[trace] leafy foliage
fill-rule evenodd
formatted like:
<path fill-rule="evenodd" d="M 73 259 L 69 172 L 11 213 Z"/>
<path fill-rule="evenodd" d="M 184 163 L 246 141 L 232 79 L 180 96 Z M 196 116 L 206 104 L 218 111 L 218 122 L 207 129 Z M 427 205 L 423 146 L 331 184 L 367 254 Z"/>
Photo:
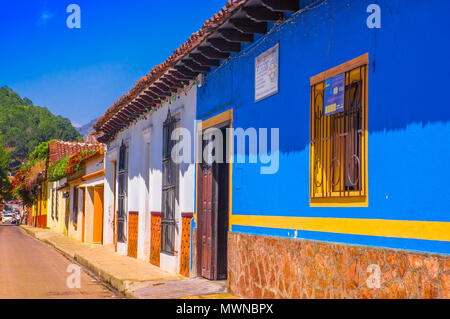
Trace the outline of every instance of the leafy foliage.
<path fill-rule="evenodd" d="M 25 205 L 30 206 L 36 202 L 38 194 L 38 186 L 36 182 L 40 174 L 45 171 L 48 152 L 48 142 L 44 142 L 37 146 L 28 159 L 17 171 L 12 181 L 11 195 L 16 196 L 22 199 Z"/>
<path fill-rule="evenodd" d="M 54 182 L 59 180 L 67 176 L 67 167 L 70 159 L 70 155 L 60 160 L 54 164 L 49 167 L 47 171 L 47 175 L 50 181 Z"/>
<path fill-rule="evenodd" d="M 12 186 L 9 179 L 8 174 L 8 168 L 11 160 L 9 152 L 5 150 L 1 145 L 0 147 L 0 199 L 3 200 L 7 200 L 11 199 L 11 192 Z"/>
<path fill-rule="evenodd" d="M 33 152 L 29 155 L 29 159 L 30 161 L 41 160 L 46 159 L 48 155 L 49 149 L 49 143 L 52 141 L 47 141 L 49 142 L 44 142 L 38 145 Z"/>
<path fill-rule="evenodd" d="M 73 175 L 79 171 L 83 168 L 82 161 L 97 152 L 94 150 L 87 150 L 85 151 L 78 152 L 72 155 L 62 159 L 49 167 L 47 171 L 47 175 L 50 181 L 54 182 L 59 180 L 65 177 Z"/>
<path fill-rule="evenodd" d="M 66 172 L 69 176 L 74 174 L 77 172 L 82 169 L 82 164 L 81 164 L 83 160 L 89 157 L 97 151 L 94 150 L 88 150 L 84 151 L 78 152 L 71 156 L 68 163 Z"/>
<path fill-rule="evenodd" d="M 10 152 L 11 156 L 10 168 L 16 167 L 34 151 L 36 147 L 42 143 L 55 139 L 67 141 L 82 141 L 81 136 L 68 119 L 60 116 L 55 116 L 46 108 L 34 106 L 31 100 L 25 98 L 23 99 L 12 90 L 6 87 L 0 87 L 0 145 Z M 37 150 L 33 157 L 42 157 L 45 146 Z"/>

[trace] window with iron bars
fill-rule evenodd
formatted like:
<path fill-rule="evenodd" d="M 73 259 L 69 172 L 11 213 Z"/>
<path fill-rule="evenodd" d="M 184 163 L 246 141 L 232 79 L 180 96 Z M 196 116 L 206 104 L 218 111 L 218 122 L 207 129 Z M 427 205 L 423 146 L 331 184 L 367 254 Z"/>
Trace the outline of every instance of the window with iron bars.
<path fill-rule="evenodd" d="M 175 142 L 171 139 L 172 133 L 176 128 L 178 124 L 177 119 L 171 115 L 169 109 L 167 118 L 163 126 L 163 159 L 162 164 L 163 168 L 162 189 L 162 203 L 161 226 L 161 251 L 172 256 L 174 253 L 176 223 L 175 221 L 176 207 L 176 202 L 178 199 L 178 183 L 179 165 L 172 160 L 171 155 Z"/>
<path fill-rule="evenodd" d="M 51 216 L 53 220 L 55 217 L 55 191 L 53 188 L 51 191 L 52 196 L 51 197 Z"/>
<path fill-rule="evenodd" d="M 311 83 L 310 164 L 310 201 L 319 203 L 325 199 L 329 203 L 338 198 L 346 198 L 350 201 L 358 198 L 366 202 L 367 192 L 367 75 L 368 64 L 361 64 L 361 57 L 311 79 Z M 339 74 L 343 74 L 345 79 L 344 104 L 343 110 L 329 115 L 324 115 L 325 93 L 325 80 Z"/>
<path fill-rule="evenodd" d="M 72 221 L 74 225 L 75 231 L 77 227 L 78 213 L 78 189 L 79 188 L 75 187 L 73 189 L 73 210 Z"/>
<path fill-rule="evenodd" d="M 55 190 L 55 217 L 57 221 L 59 218 L 59 207 L 58 209 L 59 201 L 59 194 L 57 190 Z"/>
<path fill-rule="evenodd" d="M 119 160 L 118 183 L 118 207 L 117 230 L 117 240 L 121 243 L 125 242 L 125 226 L 127 210 L 128 183 L 128 163 L 129 155 L 128 146 L 122 142 L 119 153 Z"/>

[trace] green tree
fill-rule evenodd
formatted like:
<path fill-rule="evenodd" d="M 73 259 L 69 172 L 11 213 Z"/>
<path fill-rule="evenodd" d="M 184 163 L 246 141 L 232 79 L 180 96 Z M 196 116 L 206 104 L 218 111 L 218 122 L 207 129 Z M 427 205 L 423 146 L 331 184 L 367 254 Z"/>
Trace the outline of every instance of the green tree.
<path fill-rule="evenodd" d="M 42 143 L 55 139 L 67 141 L 82 141 L 82 138 L 78 131 L 73 127 L 69 119 L 59 116 L 55 116 L 46 108 L 35 106 L 30 99 L 26 98 L 23 99 L 11 89 L 6 87 L 0 87 L 0 145 L 10 152 L 11 158 L 10 169 L 16 168 L 34 151 L 36 147 Z"/>
<path fill-rule="evenodd" d="M 8 174 L 9 167 L 11 159 L 10 154 L 9 152 L 5 150 L 1 145 L 0 147 L 0 198 L 2 201 L 11 199 L 11 194 L 12 186 L 9 179 Z"/>

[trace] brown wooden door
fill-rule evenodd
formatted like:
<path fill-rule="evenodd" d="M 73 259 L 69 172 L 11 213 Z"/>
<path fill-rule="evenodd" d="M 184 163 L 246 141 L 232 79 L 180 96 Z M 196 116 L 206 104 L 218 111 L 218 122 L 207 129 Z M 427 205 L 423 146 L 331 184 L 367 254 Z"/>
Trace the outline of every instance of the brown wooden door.
<path fill-rule="evenodd" d="M 206 278 L 213 279 L 212 276 L 212 245 L 213 241 L 212 234 L 212 216 L 214 207 L 213 196 L 213 165 L 202 164 L 201 181 L 202 185 L 201 190 L 201 201 L 200 224 L 201 257 L 201 275 Z"/>
<path fill-rule="evenodd" d="M 229 163 L 213 163 L 203 163 L 199 165 L 198 196 L 199 209 L 198 216 L 197 248 L 198 256 L 197 263 L 198 267 L 197 270 L 202 277 L 213 280 L 226 279 L 227 275 L 227 242 L 228 222 L 229 180 L 228 176 L 229 172 Z M 211 141 L 203 141 L 203 151 L 207 145 Z M 224 149 L 222 154 L 226 154 L 226 145 L 223 145 Z M 223 128 L 223 135 L 225 133 Z"/>

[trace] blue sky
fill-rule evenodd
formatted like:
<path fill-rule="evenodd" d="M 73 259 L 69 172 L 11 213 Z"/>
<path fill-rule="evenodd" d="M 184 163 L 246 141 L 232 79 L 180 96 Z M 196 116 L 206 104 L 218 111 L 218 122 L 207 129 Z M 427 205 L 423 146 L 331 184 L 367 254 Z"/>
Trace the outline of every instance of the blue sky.
<path fill-rule="evenodd" d="M 47 107 L 55 114 L 69 118 L 74 124 L 84 124 L 101 115 L 116 100 L 130 89 L 138 79 L 147 74 L 152 67 L 161 63 L 193 33 L 200 29 L 202 24 L 225 5 L 226 0 L 199 0 L 191 1 L 175 0 L 169 1 L 145 0 L 0 0 L 0 86 L 7 85 L 23 97 L 28 97 L 37 105 Z M 69 29 L 66 25 L 66 20 L 70 13 L 66 13 L 67 6 L 73 3 L 81 7 L 81 29 Z"/>

